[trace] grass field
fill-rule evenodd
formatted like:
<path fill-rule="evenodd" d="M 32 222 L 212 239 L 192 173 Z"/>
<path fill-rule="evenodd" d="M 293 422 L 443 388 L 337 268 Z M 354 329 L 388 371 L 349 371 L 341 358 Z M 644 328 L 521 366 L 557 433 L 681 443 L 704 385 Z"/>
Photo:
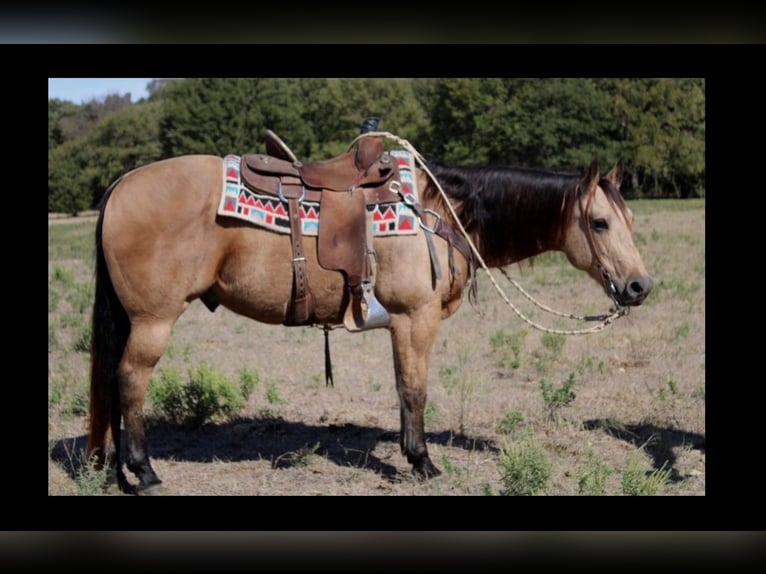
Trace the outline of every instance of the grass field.
<path fill-rule="evenodd" d="M 183 380 L 202 364 L 235 382 L 245 370 L 251 378 L 243 408 L 233 415 L 192 429 L 162 420 L 158 406 L 147 400 L 149 445 L 154 467 L 172 494 L 261 495 L 648 495 L 705 495 L 705 200 L 676 201 L 630 201 L 635 217 L 635 241 L 656 284 L 646 303 L 598 334 L 565 337 L 536 331 L 518 319 L 479 272 L 482 318 L 466 302 L 454 316 L 443 323 L 431 361 L 426 427 L 430 455 L 444 475 L 424 483 L 414 479 L 398 445 L 399 415 L 388 332 L 381 330 L 352 334 L 339 329 L 331 334 L 335 387 L 325 388 L 322 330 L 307 327 L 287 328 L 263 325 L 221 309 L 211 314 L 199 301 L 192 305 L 176 324 L 167 352 L 156 368 L 154 384 L 175 369 Z M 88 393 L 90 317 L 93 294 L 93 221 L 49 225 L 48 297 L 48 495 L 96 494 L 95 479 L 83 463 Z M 598 285 L 553 253 L 507 270 L 535 298 L 556 309 L 581 315 L 606 312 L 609 302 Z M 584 325 L 542 314 L 494 272 L 510 299 L 535 321 L 555 328 L 580 328 Z M 372 347 L 390 350 L 377 356 L 364 352 Z"/>

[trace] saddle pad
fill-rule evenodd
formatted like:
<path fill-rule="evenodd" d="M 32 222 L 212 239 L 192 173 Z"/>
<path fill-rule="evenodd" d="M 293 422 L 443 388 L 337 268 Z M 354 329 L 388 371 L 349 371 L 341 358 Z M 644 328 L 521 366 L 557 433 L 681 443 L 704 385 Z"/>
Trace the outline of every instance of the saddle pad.
<path fill-rule="evenodd" d="M 275 196 L 256 194 L 243 185 L 240 175 L 240 156 L 228 155 L 223 158 L 224 170 L 222 193 L 217 213 L 222 216 L 228 216 L 251 222 L 255 225 L 281 233 L 290 234 L 290 227 L 287 204 Z M 366 205 L 367 211 L 372 214 L 374 236 L 413 235 L 419 231 L 414 212 L 402 201 L 395 203 Z M 398 161 L 401 183 L 402 195 L 411 194 L 417 202 L 418 198 L 413 169 L 414 165 L 411 154 L 405 150 L 396 150 L 389 153 Z M 318 202 L 302 201 L 300 207 L 303 235 L 317 236 L 320 223 L 320 207 Z"/>

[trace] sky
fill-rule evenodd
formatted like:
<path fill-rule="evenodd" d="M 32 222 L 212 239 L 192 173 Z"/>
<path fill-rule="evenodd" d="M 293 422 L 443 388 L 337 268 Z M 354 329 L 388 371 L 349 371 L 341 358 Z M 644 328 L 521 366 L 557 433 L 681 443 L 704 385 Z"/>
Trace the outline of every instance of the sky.
<path fill-rule="evenodd" d="M 57 98 L 61 100 L 67 100 L 79 104 L 95 99 L 102 99 L 107 95 L 117 93 L 121 95 L 130 92 L 132 103 L 149 96 L 146 87 L 153 78 L 48 78 L 48 89 L 49 99 Z"/>

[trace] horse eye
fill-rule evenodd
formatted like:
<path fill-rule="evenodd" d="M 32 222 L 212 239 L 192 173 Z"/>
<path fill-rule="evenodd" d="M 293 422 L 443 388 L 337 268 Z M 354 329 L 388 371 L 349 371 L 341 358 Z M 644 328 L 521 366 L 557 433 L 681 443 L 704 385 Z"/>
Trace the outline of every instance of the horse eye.
<path fill-rule="evenodd" d="M 591 221 L 591 228 L 598 232 L 609 230 L 609 226 L 605 218 L 598 218 Z"/>

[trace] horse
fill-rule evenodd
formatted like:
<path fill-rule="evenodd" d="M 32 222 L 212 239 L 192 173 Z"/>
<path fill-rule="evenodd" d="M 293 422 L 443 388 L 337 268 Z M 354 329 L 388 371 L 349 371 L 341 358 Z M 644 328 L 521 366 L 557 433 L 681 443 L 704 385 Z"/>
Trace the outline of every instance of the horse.
<path fill-rule="evenodd" d="M 107 189 L 100 204 L 96 230 L 96 277 L 91 356 L 91 375 L 87 456 L 101 468 L 108 465 L 109 484 L 131 494 L 160 494 L 168 490 L 151 466 L 142 407 L 153 370 L 166 349 L 174 324 L 191 303 L 199 299 L 212 311 L 219 305 L 257 321 L 274 325 L 301 324 L 291 319 L 297 279 L 294 246 L 290 236 L 218 214 L 224 159 L 211 155 L 186 155 L 155 161 L 124 174 Z M 654 284 L 632 239 L 633 216 L 619 192 L 624 170 L 620 162 L 604 175 L 595 159 L 584 174 L 566 174 L 536 169 L 501 166 L 457 166 L 431 161 L 413 168 L 418 190 L 418 228 L 414 234 L 371 238 L 375 264 L 374 296 L 387 314 L 385 326 L 391 337 L 395 385 L 400 405 L 400 447 L 415 476 L 424 480 L 442 474 L 430 458 L 423 429 L 430 356 L 441 322 L 454 314 L 476 283 L 476 262 L 481 259 L 489 268 L 501 268 L 547 251 L 562 251 L 573 266 L 589 274 L 621 310 L 642 304 Z M 311 286 L 312 311 L 302 324 L 337 325 L 341 323 L 350 300 L 347 274 L 324 267 L 318 258 L 318 237 L 303 236 L 303 280 Z M 137 477 L 138 485 L 128 481 L 123 465 Z M 121 435 L 124 431 L 126 454 L 121 452 Z"/>

